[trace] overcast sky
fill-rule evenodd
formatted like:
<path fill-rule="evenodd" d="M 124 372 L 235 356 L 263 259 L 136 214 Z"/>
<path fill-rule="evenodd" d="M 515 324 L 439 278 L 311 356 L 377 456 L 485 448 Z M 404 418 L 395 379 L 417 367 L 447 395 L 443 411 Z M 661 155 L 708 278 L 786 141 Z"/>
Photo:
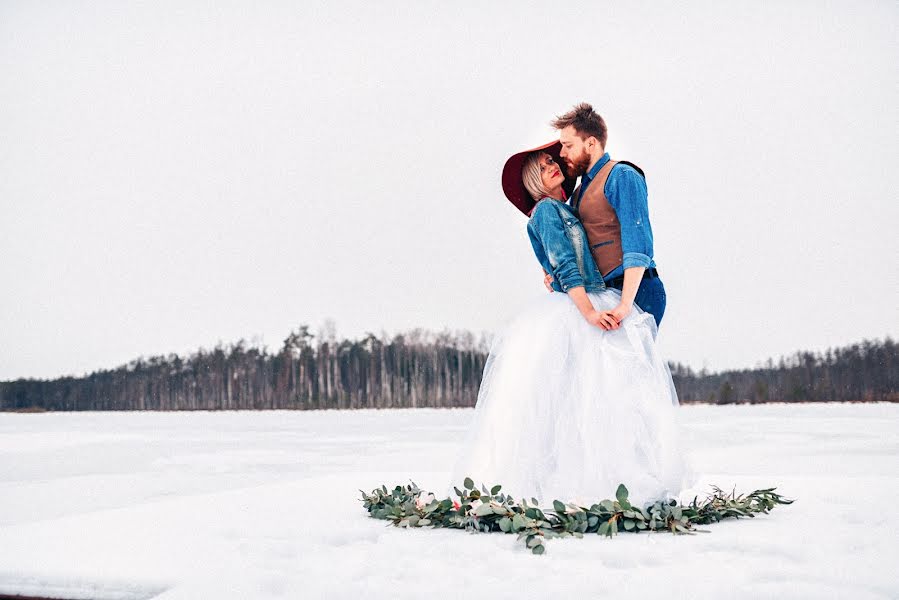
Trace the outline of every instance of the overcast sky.
<path fill-rule="evenodd" d="M 818 350 L 899 333 L 897 238 L 899 5 L 895 2 L 624 3 L 593 1 L 581 4 L 500 2 L 0 2 L 0 379 L 78 375 L 153 354 L 186 353 L 243 338 L 277 348 L 292 328 L 335 320 L 339 337 L 414 328 L 497 331 L 523 304 L 546 292 L 525 231 L 526 220 L 502 195 L 499 172 L 509 154 L 555 137 L 547 122 L 581 100 L 591 102 L 608 123 L 610 156 L 638 163 L 646 172 L 656 261 L 669 294 L 660 339 L 666 358 L 709 369 L 744 367 L 800 349 Z"/>

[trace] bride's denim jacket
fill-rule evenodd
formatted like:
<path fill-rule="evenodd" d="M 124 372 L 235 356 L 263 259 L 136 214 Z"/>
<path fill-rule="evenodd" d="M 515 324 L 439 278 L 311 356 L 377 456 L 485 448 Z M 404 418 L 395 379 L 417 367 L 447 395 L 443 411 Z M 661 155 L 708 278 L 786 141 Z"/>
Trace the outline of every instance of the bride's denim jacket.
<path fill-rule="evenodd" d="M 606 287 L 590 251 L 585 230 L 571 207 L 560 201 L 548 197 L 540 200 L 535 207 L 528 222 L 527 229 L 532 246 L 539 262 L 546 272 L 553 275 L 552 288 L 556 291 L 567 292 L 571 287 L 583 286 L 587 292 L 597 292 Z"/>

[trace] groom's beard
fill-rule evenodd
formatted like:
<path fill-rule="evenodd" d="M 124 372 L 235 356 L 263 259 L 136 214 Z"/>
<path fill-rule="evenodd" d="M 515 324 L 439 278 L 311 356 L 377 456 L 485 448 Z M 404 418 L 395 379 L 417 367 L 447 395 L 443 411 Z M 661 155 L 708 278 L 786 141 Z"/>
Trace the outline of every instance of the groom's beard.
<path fill-rule="evenodd" d="M 590 157 L 586 152 L 582 152 L 581 155 L 576 158 L 572 158 L 566 159 L 566 164 L 568 168 L 568 176 L 572 178 L 580 176 L 586 173 L 590 165 Z"/>

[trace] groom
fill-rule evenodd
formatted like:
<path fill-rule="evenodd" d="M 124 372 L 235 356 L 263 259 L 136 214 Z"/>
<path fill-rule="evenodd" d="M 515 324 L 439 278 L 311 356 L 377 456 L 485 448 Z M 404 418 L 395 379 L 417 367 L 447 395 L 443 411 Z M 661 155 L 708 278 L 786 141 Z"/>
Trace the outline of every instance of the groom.
<path fill-rule="evenodd" d="M 634 164 L 624 161 L 613 161 L 605 150 L 607 131 L 605 122 L 589 103 L 581 103 L 551 123 L 560 132 L 561 156 L 566 162 L 569 178 L 582 177 L 569 202 L 577 213 L 586 231 L 591 252 L 607 286 L 621 291 L 621 302 L 613 310 L 601 312 L 600 326 L 606 330 L 617 329 L 621 321 L 630 313 L 635 302 L 643 310 L 652 314 L 659 326 L 666 308 L 666 293 L 653 261 L 653 238 L 648 212 L 647 189 L 642 170 Z M 544 280 L 550 290 L 551 274 Z"/>

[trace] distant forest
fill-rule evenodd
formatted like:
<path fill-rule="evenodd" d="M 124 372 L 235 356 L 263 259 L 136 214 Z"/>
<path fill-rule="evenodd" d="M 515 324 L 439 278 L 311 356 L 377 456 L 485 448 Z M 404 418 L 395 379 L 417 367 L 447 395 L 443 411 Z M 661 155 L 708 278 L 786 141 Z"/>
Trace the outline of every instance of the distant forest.
<path fill-rule="evenodd" d="M 436 333 L 418 330 L 390 337 L 370 334 L 359 340 L 337 340 L 333 332 L 313 335 L 306 325 L 289 334 L 276 354 L 244 342 L 199 351 L 184 359 L 174 354 L 137 359 L 115 369 L 97 371 L 83 377 L 64 377 L 50 380 L 28 379 L 0 382 L 0 410 L 11 411 L 313 409 L 448 407 L 472 407 L 476 403 L 479 383 L 490 346 L 486 335 L 476 339 L 470 332 Z M 899 367 L 896 344 L 888 337 L 883 341 L 867 341 L 822 353 L 800 352 L 759 368 L 712 373 L 694 371 L 677 363 L 669 364 L 681 403 L 734 404 L 777 402 L 846 402 L 899 401 Z"/>

